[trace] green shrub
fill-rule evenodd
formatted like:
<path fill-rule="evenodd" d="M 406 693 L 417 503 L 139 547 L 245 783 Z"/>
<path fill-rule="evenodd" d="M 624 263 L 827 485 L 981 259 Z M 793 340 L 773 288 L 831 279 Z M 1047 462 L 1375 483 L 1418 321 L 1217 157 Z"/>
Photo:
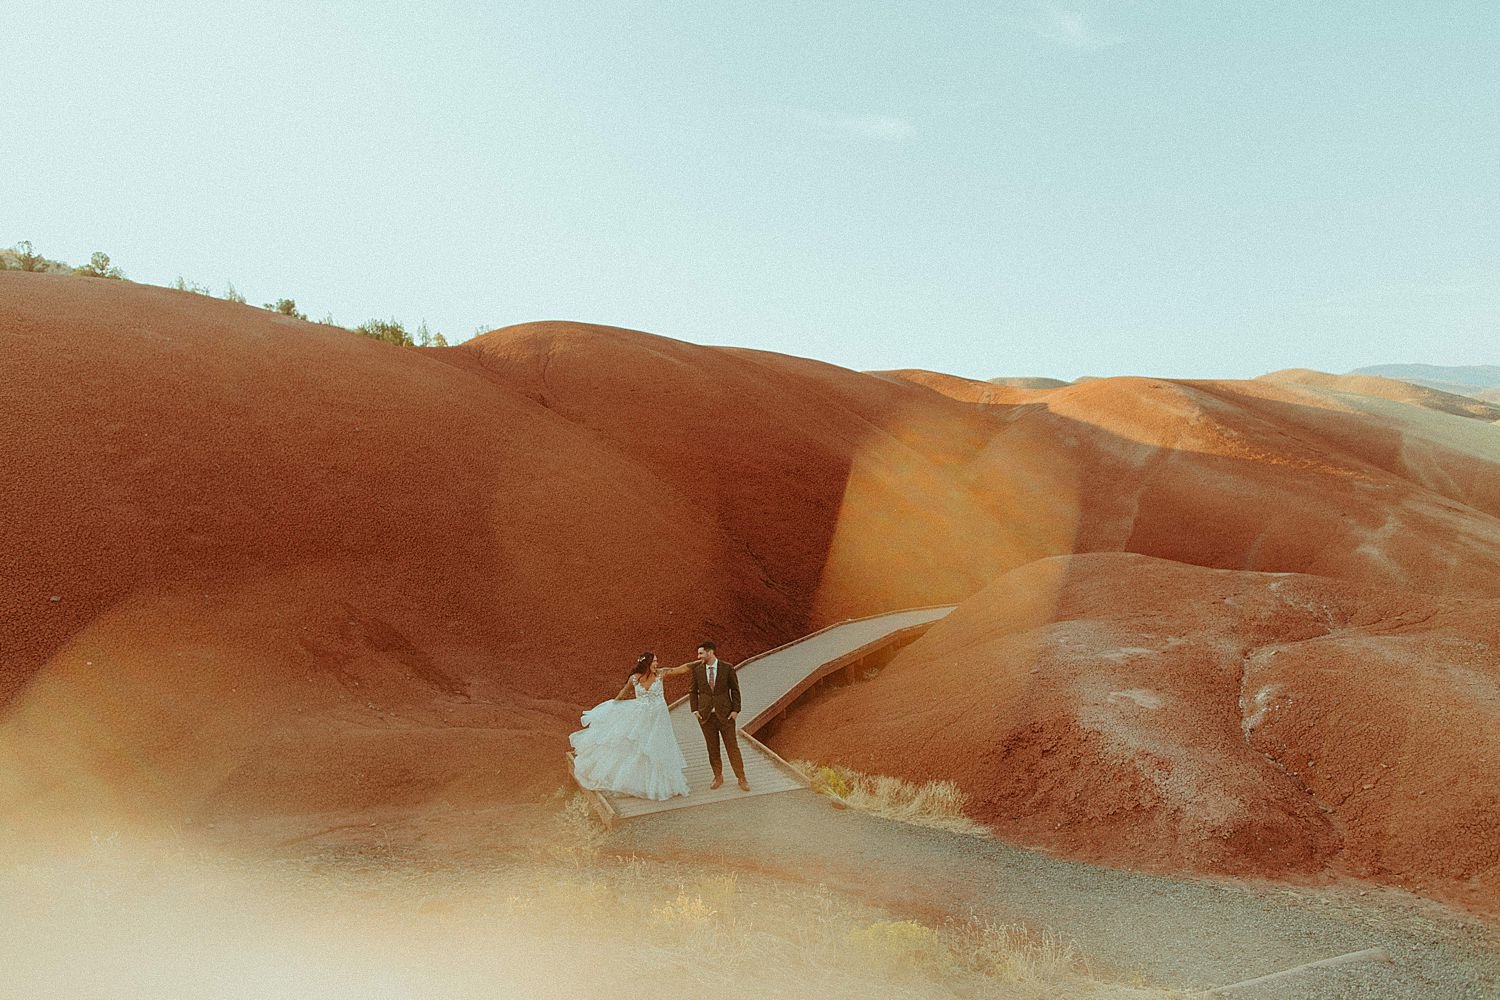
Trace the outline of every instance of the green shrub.
<path fill-rule="evenodd" d="M 356 328 L 356 332 L 373 339 L 400 346 L 414 346 L 414 341 L 411 335 L 400 322 L 394 319 L 388 320 L 372 319 L 361 324 Z"/>
<path fill-rule="evenodd" d="M 419 326 L 415 336 L 416 345 L 422 347 L 445 347 L 449 346 L 445 336 L 439 332 L 431 332 L 424 318 Z"/>
<path fill-rule="evenodd" d="M 31 241 L 23 240 L 16 244 L 13 249 L 5 253 L 8 268 L 26 272 L 39 273 L 69 269 L 60 262 L 50 260 L 35 252 Z"/>
<path fill-rule="evenodd" d="M 81 276 L 94 277 L 119 280 L 124 278 L 124 274 L 120 268 L 111 264 L 111 259 L 108 254 L 102 251 L 95 251 L 91 256 L 90 263 L 73 269 L 73 273 Z"/>
<path fill-rule="evenodd" d="M 265 303 L 264 308 L 273 312 L 303 320 L 307 320 L 307 314 L 298 311 L 295 299 L 281 298 L 272 303 Z"/>
<path fill-rule="evenodd" d="M 39 254 L 35 253 L 31 242 L 22 240 L 15 245 L 15 259 L 19 270 L 27 272 L 40 272 L 46 270 L 47 260 Z"/>

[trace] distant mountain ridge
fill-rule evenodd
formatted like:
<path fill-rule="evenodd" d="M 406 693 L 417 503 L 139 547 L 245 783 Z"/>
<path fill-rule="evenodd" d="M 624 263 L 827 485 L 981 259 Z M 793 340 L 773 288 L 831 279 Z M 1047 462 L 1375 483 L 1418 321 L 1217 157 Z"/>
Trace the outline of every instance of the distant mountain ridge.
<path fill-rule="evenodd" d="M 1369 374 L 1336 375 L 1305 369 L 1286 369 L 1257 377 L 1256 381 L 1269 381 L 1310 386 L 1406 403 L 1454 415 L 1500 424 L 1500 407 L 1493 402 L 1465 392 L 1439 389 L 1430 384 Z M 1495 395 L 1500 395 L 1500 390 L 1494 390 Z"/>
<path fill-rule="evenodd" d="M 1353 370 L 1347 374 L 1366 374 L 1379 375 L 1410 381 L 1424 379 L 1443 381 L 1452 384 L 1461 384 L 1484 388 L 1500 388 L 1500 365 L 1446 366 L 1423 364 L 1385 364 L 1365 367 Z"/>
<path fill-rule="evenodd" d="M 1446 366 L 1423 364 L 1386 364 L 1364 367 L 1350 371 L 1350 375 L 1379 375 L 1446 392 L 1470 396 L 1493 402 L 1500 399 L 1500 365 Z"/>
<path fill-rule="evenodd" d="M 1042 377 L 998 377 L 987 380 L 990 384 L 1018 388 L 1037 389 L 1056 388 L 1065 386 L 1070 383 L 1058 379 Z"/>

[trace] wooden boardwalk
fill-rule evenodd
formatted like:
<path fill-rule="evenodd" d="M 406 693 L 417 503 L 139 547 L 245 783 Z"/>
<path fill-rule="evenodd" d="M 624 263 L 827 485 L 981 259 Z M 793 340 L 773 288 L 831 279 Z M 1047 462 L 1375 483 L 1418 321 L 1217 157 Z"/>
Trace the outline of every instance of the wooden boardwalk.
<path fill-rule="evenodd" d="M 724 783 L 718 790 L 707 789 L 712 776 L 701 731 L 683 696 L 668 707 L 675 734 L 688 762 L 687 776 L 691 794 L 659 802 L 611 793 L 585 790 L 597 813 L 609 824 L 640 815 L 803 788 L 809 784 L 805 776 L 752 736 L 779 715 L 800 695 L 827 676 L 912 641 L 952 610 L 950 606 L 900 611 L 839 623 L 773 650 L 748 658 L 737 665 L 742 701 L 739 742 L 751 792 L 740 791 L 726 757 Z"/>

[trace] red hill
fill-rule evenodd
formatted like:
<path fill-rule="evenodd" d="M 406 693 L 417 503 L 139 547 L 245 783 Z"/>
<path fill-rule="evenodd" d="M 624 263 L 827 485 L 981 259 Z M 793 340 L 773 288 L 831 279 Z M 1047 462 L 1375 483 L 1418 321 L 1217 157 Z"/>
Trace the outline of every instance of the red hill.
<path fill-rule="evenodd" d="M 1475 752 L 1443 719 L 1483 724 L 1485 704 L 1429 660 L 1348 629 L 1399 620 L 1398 606 L 1433 612 L 1423 641 L 1489 642 L 1476 616 L 1500 595 L 1500 451 L 1487 421 L 1317 384 L 1101 379 L 1036 391 L 912 371 L 869 375 L 766 352 L 696 346 L 632 331 L 560 322 L 498 329 L 456 349 L 415 350 L 185 292 L 62 276 L 0 273 L 0 489 L 9 521 L 0 565 L 0 815 L 19 819 L 102 810 L 172 822 L 274 813 L 290 817 L 536 798 L 565 781 L 562 752 L 579 709 L 611 694 L 640 648 L 683 657 L 707 633 L 732 661 L 846 616 L 969 599 L 958 616 L 879 680 L 788 723 L 788 739 L 899 773 L 952 773 L 979 795 L 989 819 L 1019 836 L 1097 857 L 1164 865 L 1169 841 L 1187 866 L 1224 871 L 1352 871 L 1493 889 L 1482 858 L 1444 847 L 1468 874 L 1439 872 L 1415 844 L 1438 837 L 1411 811 L 1418 786 L 1388 782 L 1380 835 L 1321 791 L 1297 794 L 1265 755 L 1333 762 L 1336 783 L 1377 745 L 1339 720 L 1373 719 L 1409 693 L 1438 692 L 1409 722 L 1443 733 L 1446 775 L 1467 774 Z M 1162 691 L 1175 708 L 1137 718 L 1137 737 L 1182 777 L 1166 788 L 1086 731 L 1084 685 Z M 1289 651 L 1256 667 L 1298 700 L 1255 731 L 1256 746 L 1235 745 L 1233 659 L 1279 643 Z M 1279 675 L 1308 651 L 1356 664 L 1361 642 L 1389 665 L 1339 712 L 1302 713 L 1337 684 Z M 940 723 L 965 684 L 992 706 L 932 745 L 930 729 L 898 730 L 927 749 L 902 748 L 890 719 Z M 1163 674 L 1125 685 L 1105 637 L 1132 630 L 1161 655 L 1120 661 Z M 1066 663 L 1052 646 L 1015 638 L 1089 619 Z M 853 704 L 875 722 L 863 735 L 831 727 L 823 743 L 805 734 Z M 984 650 L 975 659 L 921 661 L 943 642 Z M 1253 571 L 1296 573 L 1296 606 Z M 1072 831 L 1073 802 L 1121 803 Z M 1184 565 L 1121 557 L 1035 562 L 1048 557 L 1123 550 Z M 1213 818 L 1172 798 L 1189 777 Z M 1045 692 L 1031 677 L 1076 677 L 1067 691 Z M 1042 751 L 1066 752 L 1072 771 L 1053 775 Z M 1477 817 L 1480 799 L 1454 791 L 1453 808 Z"/>

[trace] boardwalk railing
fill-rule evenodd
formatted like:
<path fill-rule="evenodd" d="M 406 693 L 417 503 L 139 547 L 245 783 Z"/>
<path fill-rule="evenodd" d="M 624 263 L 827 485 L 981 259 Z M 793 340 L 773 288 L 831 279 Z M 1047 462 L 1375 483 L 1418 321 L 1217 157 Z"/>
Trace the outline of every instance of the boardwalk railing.
<path fill-rule="evenodd" d="M 749 657 L 735 666 L 742 693 L 739 740 L 752 796 L 807 787 L 808 778 L 753 736 L 823 678 L 914 640 L 951 611 L 953 606 L 936 606 L 881 614 L 840 622 L 768 651 Z M 668 706 L 675 735 L 689 763 L 687 774 L 691 794 L 659 802 L 606 792 L 584 790 L 606 826 L 639 815 L 742 798 L 747 794 L 739 789 L 731 773 L 725 772 L 725 784 L 718 789 L 707 788 L 712 778 L 700 729 L 683 695 Z"/>

